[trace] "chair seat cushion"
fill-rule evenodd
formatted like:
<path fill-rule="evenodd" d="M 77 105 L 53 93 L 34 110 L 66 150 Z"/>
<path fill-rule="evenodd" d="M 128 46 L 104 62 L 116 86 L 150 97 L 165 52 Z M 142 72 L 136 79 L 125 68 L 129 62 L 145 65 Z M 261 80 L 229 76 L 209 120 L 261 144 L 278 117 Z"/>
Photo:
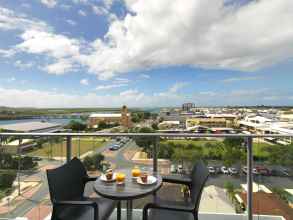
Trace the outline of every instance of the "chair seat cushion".
<path fill-rule="evenodd" d="M 61 220 L 95 220 L 94 217 L 94 211 L 93 207 L 87 206 L 62 206 L 64 207 L 59 207 L 56 211 L 56 219 Z M 107 199 L 98 197 L 99 198 L 84 198 L 81 200 L 87 200 L 96 202 L 98 205 L 98 207 L 97 220 L 103 220 L 107 219 L 115 208 L 116 202 L 112 200 Z"/>
<path fill-rule="evenodd" d="M 159 209 L 150 209 L 148 217 L 148 220 L 194 220 L 192 213 L 184 212 L 174 211 Z"/>

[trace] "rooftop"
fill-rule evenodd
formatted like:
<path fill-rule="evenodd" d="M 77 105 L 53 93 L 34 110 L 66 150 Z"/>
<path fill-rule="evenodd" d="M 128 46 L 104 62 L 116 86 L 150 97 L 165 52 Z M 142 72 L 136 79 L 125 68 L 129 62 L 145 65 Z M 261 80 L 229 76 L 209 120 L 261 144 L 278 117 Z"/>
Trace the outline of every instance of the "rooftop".
<path fill-rule="evenodd" d="M 19 123 L 3 125 L 0 125 L 0 129 L 7 130 L 5 131 L 28 132 L 50 132 L 48 131 L 52 132 L 51 128 L 52 129 L 57 128 L 62 126 L 60 124 L 45 122 L 25 122 L 23 123 Z"/>
<path fill-rule="evenodd" d="M 292 220 L 293 218 L 293 209 L 290 208 L 288 204 L 287 204 L 282 200 L 275 194 L 271 193 L 259 192 L 254 192 L 253 195 L 253 205 L 252 209 L 254 214 L 271 215 L 275 215 L 282 216 L 287 220 Z M 246 198 L 247 194 L 242 192 L 241 197 L 246 205 Z"/>
<path fill-rule="evenodd" d="M 97 117 L 105 118 L 110 117 L 108 118 L 112 117 L 111 118 L 117 117 L 121 117 L 121 113 L 96 113 L 92 114 L 88 117 L 93 118 L 99 118 Z M 130 114 L 128 113 L 127 115 L 129 116 Z"/>

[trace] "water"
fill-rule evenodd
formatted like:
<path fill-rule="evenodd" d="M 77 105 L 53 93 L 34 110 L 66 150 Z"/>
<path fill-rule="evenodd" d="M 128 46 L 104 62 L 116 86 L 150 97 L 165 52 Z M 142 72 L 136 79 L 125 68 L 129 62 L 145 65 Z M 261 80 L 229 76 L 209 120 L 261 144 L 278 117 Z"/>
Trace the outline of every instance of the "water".
<path fill-rule="evenodd" d="M 19 119 L 17 120 L 0 120 L 0 125 L 14 124 L 18 123 L 31 122 L 40 122 L 43 120 L 41 119 Z M 55 123 L 63 125 L 63 126 L 66 125 L 72 120 L 80 121 L 80 119 L 49 119 L 47 120 L 46 118 L 46 122 L 53 123 Z"/>

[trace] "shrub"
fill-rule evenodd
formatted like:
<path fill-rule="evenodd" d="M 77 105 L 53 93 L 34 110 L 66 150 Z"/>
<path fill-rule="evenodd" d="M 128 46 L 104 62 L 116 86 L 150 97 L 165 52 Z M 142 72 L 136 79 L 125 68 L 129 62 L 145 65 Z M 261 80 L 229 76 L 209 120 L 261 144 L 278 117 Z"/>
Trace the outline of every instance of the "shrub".
<path fill-rule="evenodd" d="M 102 165 L 102 161 L 104 160 L 104 156 L 101 154 L 93 154 L 95 155 L 87 156 L 85 157 L 83 161 L 83 163 L 86 169 L 89 171 L 97 170 L 101 170 L 103 168 Z"/>
<path fill-rule="evenodd" d="M 11 170 L 6 170 L 8 171 L 0 171 L 0 189 L 4 189 L 11 188 L 12 185 L 16 177 L 16 172 Z"/>

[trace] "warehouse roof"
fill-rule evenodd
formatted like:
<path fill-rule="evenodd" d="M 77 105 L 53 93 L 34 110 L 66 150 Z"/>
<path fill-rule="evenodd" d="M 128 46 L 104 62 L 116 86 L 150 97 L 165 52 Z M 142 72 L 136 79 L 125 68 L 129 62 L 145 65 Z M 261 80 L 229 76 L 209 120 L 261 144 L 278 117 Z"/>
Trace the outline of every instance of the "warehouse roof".
<path fill-rule="evenodd" d="M 61 125 L 60 124 L 44 122 L 25 122 L 23 123 L 18 123 L 12 124 L 0 125 L 0 129 L 2 129 L 6 131 L 17 132 L 48 132 L 57 131 L 55 130 L 61 127 Z"/>

